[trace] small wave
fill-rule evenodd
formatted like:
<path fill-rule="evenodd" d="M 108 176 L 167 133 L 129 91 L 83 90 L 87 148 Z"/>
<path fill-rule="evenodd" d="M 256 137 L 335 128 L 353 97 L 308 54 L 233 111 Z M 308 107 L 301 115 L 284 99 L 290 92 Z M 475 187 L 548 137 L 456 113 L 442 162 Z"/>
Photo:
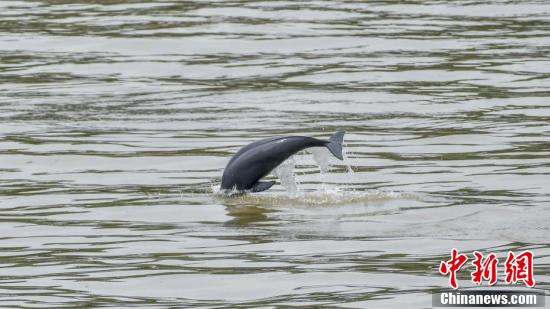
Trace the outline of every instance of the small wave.
<path fill-rule="evenodd" d="M 233 204 L 246 204 L 276 206 L 326 206 L 349 205 L 362 205 L 389 200 L 401 199 L 412 200 L 418 200 L 417 196 L 411 193 L 390 191 L 372 190 L 361 191 L 340 189 L 341 188 L 331 188 L 317 191 L 305 192 L 299 192 L 293 195 L 286 195 L 285 193 L 265 194 L 247 194 L 231 196 L 227 196 L 217 195 L 226 199 Z"/>

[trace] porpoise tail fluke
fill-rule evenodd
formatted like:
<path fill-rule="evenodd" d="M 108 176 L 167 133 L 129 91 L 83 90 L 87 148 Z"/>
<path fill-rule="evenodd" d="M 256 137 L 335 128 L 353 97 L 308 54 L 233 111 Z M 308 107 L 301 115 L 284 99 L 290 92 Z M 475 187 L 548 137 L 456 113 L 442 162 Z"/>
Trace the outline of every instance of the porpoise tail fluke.
<path fill-rule="evenodd" d="M 335 157 L 341 160 L 343 160 L 342 147 L 343 143 L 343 139 L 345 132 L 346 131 L 338 131 L 332 135 L 329 140 L 329 143 L 326 144 L 326 146 Z"/>

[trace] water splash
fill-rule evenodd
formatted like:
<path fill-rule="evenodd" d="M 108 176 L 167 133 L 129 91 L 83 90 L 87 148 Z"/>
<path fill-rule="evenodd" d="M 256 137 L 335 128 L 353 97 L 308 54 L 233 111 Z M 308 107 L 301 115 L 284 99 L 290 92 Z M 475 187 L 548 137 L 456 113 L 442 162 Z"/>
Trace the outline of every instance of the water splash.
<path fill-rule="evenodd" d="M 272 174 L 279 179 L 281 184 L 285 189 L 289 196 L 297 196 L 300 191 L 299 191 L 295 173 L 296 161 L 295 156 L 291 156 L 272 171 Z M 318 166 L 322 175 L 325 175 L 329 170 L 329 160 L 330 154 L 327 148 L 319 147 L 314 147 L 307 150 L 313 155 L 314 160 Z M 325 191 L 326 189 L 324 185 L 325 182 L 323 181 L 323 185 L 321 189 Z"/>
<path fill-rule="evenodd" d="M 274 169 L 272 172 L 273 175 L 279 178 L 281 185 L 285 188 L 287 192 L 290 196 L 294 196 L 298 191 L 298 187 L 295 176 L 294 169 L 295 171 L 296 161 L 293 155 L 286 160 Z"/>
<path fill-rule="evenodd" d="M 347 147 L 343 147 L 342 149 L 342 153 L 343 155 L 344 161 L 343 161 L 347 168 L 348 174 L 352 175 L 354 172 L 351 166 L 351 163 L 347 153 Z M 345 144 L 345 141 L 344 142 Z"/>
<path fill-rule="evenodd" d="M 313 156 L 314 161 L 316 162 L 319 167 L 322 174 L 328 172 L 329 168 L 329 157 L 330 153 L 327 148 L 321 147 L 314 147 L 309 149 Z"/>

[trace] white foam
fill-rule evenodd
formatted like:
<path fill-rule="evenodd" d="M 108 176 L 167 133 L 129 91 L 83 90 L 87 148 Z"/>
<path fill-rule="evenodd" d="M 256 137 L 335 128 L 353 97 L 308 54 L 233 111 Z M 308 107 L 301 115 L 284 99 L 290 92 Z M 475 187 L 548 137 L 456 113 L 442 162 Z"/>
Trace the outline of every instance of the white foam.
<path fill-rule="evenodd" d="M 281 184 L 286 190 L 286 191 L 290 196 L 294 196 L 298 192 L 298 188 L 294 171 L 296 163 L 294 156 L 292 156 L 286 160 L 274 169 L 272 172 L 273 175 L 279 178 Z"/>
<path fill-rule="evenodd" d="M 306 192 L 298 191 L 292 196 L 285 194 L 255 194 L 241 195 L 234 198 L 233 201 L 238 201 L 238 203 L 263 205 L 268 206 L 292 206 L 313 207 L 361 205 L 368 205 L 379 202 L 383 202 L 389 200 L 416 200 L 420 197 L 409 193 L 389 191 L 373 190 L 360 191 L 352 190 L 345 190 L 335 187 L 319 190 Z"/>

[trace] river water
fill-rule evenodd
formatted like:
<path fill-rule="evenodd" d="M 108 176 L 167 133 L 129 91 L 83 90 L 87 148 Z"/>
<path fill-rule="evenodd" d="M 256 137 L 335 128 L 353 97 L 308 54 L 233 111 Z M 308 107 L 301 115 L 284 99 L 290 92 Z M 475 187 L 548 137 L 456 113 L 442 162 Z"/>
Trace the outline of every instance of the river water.
<path fill-rule="evenodd" d="M 91 306 L 182 307 L 241 305 L 245 307 L 316 305 L 349 307 L 430 308 L 432 291 L 448 287 L 448 278 L 438 273 L 439 262 L 449 259 L 451 247 L 471 256 L 472 251 L 495 252 L 502 261 L 508 251 L 533 250 L 537 288 L 550 288 L 550 4 L 546 1 L 305 1 L 0 1 L 0 306 L 57 307 Z M 346 162 L 330 157 L 328 170 L 322 171 L 310 153 L 294 156 L 296 188 L 288 191 L 280 184 L 259 194 L 228 199 L 215 193 L 227 160 L 242 146 L 257 139 L 274 136 L 303 135 L 327 138 L 338 129 L 346 130 Z M 469 265 L 458 273 L 460 287 L 471 287 Z M 506 286 L 500 269 L 498 285 Z"/>

